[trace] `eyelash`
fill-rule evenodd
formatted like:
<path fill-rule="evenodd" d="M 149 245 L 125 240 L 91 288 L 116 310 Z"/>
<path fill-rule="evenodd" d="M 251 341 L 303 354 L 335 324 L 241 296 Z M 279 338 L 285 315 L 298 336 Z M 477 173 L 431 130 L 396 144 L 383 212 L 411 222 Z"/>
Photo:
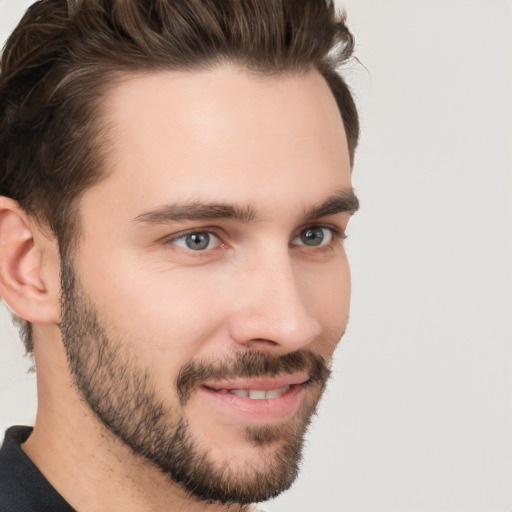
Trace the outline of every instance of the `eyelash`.
<path fill-rule="evenodd" d="M 304 233 L 310 230 L 320 229 L 329 231 L 332 237 L 328 242 L 328 243 L 316 246 L 315 245 L 299 244 L 295 244 L 296 247 L 304 247 L 317 250 L 327 249 L 333 245 L 333 242 L 342 241 L 348 237 L 343 231 L 333 226 L 327 225 L 316 225 L 307 226 L 301 229 L 299 233 L 292 238 L 292 241 L 300 237 Z M 173 245 L 177 245 L 176 242 L 180 240 L 184 240 L 191 235 L 207 235 L 212 236 L 218 239 L 218 243 L 216 247 L 209 249 L 193 249 L 189 247 L 181 247 L 184 249 L 190 254 L 196 254 L 198 255 L 217 249 L 219 245 L 226 247 L 217 233 L 210 229 L 206 228 L 202 229 L 191 230 L 169 238 L 164 239 L 165 244 Z"/>
<path fill-rule="evenodd" d="M 327 248 L 331 246 L 333 242 L 337 241 L 341 241 L 347 238 L 346 234 L 339 229 L 333 226 L 319 225 L 312 225 L 304 228 L 292 239 L 294 240 L 300 237 L 304 233 L 308 231 L 312 231 L 320 229 L 322 230 L 326 230 L 330 233 L 331 239 L 327 243 L 317 246 L 309 246 L 306 244 L 297 244 L 298 246 L 314 248 L 318 250 Z"/>

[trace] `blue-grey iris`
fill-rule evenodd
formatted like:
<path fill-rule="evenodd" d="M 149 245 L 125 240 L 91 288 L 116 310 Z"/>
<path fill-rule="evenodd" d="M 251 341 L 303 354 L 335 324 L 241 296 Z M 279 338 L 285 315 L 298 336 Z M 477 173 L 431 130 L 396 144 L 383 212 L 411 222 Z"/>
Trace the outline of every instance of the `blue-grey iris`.
<path fill-rule="evenodd" d="M 321 245 L 325 237 L 323 228 L 318 227 L 316 228 L 310 228 L 304 231 L 300 234 L 300 238 L 303 243 L 308 246 L 316 246 Z"/>
<path fill-rule="evenodd" d="M 210 242 L 210 235 L 207 233 L 193 233 L 185 236 L 185 242 L 188 248 L 194 250 L 201 250 L 205 249 L 209 246 Z"/>

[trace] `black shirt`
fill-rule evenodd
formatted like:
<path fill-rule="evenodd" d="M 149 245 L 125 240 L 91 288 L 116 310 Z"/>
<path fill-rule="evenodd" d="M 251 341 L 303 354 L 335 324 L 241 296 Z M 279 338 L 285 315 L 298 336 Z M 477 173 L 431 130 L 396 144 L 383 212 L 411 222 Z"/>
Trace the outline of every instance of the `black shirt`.
<path fill-rule="evenodd" d="M 0 452 L 0 512 L 74 512 L 74 510 L 53 487 L 22 450 L 20 444 L 27 440 L 32 431 L 31 427 L 17 427 L 8 428 Z"/>

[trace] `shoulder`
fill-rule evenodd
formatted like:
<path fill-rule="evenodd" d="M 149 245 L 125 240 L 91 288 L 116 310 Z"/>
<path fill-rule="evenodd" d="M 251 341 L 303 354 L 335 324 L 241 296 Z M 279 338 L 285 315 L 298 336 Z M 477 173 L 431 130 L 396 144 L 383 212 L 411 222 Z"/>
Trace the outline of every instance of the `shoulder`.
<path fill-rule="evenodd" d="M 7 430 L 4 441 L 0 450 L 0 512 L 73 512 L 73 510 L 57 492 L 24 452 L 21 445 L 29 436 L 32 431 L 32 427 L 12 427 Z"/>

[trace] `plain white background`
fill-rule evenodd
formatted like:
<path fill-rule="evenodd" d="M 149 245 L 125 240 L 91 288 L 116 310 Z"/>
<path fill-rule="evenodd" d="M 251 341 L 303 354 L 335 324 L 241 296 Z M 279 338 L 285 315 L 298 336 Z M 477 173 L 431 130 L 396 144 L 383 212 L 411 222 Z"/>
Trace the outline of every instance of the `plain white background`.
<path fill-rule="evenodd" d="M 350 328 L 337 353 L 333 379 L 308 442 L 300 478 L 289 492 L 267 505 L 274 512 L 512 512 L 512 334 L 511 223 L 512 161 L 512 2 L 508 0 L 416 0 L 348 0 L 344 2 L 357 43 L 357 54 L 365 67 L 355 64 L 345 70 L 355 90 L 362 117 L 362 136 L 353 178 L 363 206 L 350 227 L 347 244 L 353 272 L 353 302 Z M 36 404 L 35 381 L 7 312 L 0 315 L 0 430 L 12 424 L 33 424 Z M 4 41 L 30 1 L 0 0 L 0 41 Z"/>

